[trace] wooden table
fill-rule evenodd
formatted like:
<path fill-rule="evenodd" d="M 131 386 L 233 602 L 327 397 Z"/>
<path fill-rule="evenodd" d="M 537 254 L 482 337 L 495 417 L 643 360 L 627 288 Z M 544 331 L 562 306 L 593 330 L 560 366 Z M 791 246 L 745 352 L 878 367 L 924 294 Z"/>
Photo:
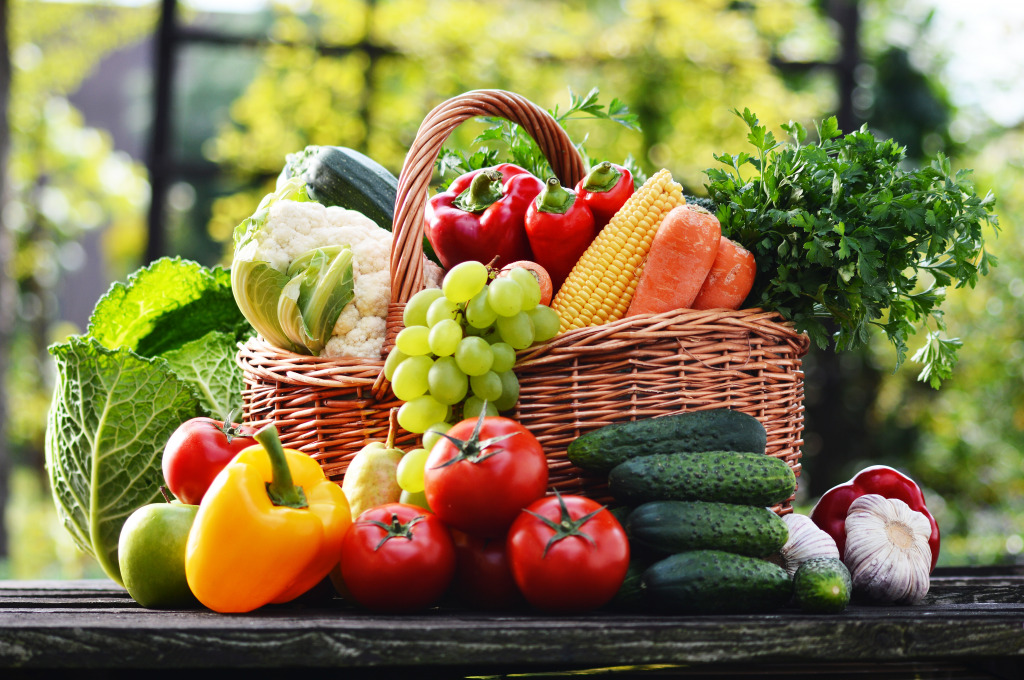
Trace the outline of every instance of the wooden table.
<path fill-rule="evenodd" d="M 788 609 L 770 615 L 716 616 L 656 616 L 604 613 L 566 617 L 525 614 L 492 614 L 444 608 L 413 616 L 379 616 L 356 610 L 340 599 L 311 598 L 303 603 L 268 607 L 250 615 L 220 615 L 205 610 L 161 611 L 142 609 L 111 581 L 32 582 L 0 580 L 0 680 L 39 676 L 40 671 L 78 669 L 73 677 L 184 677 L 192 669 L 246 669 L 246 675 L 264 677 L 287 670 L 297 678 L 310 674 L 326 678 L 452 678 L 525 674 L 532 678 L 576 677 L 582 669 L 602 678 L 664 677 L 719 678 L 743 674 L 758 677 L 896 678 L 1024 678 L 1024 574 L 1017 570 L 937 570 L 927 601 L 915 607 L 852 606 L 840 615 L 810 616 Z"/>

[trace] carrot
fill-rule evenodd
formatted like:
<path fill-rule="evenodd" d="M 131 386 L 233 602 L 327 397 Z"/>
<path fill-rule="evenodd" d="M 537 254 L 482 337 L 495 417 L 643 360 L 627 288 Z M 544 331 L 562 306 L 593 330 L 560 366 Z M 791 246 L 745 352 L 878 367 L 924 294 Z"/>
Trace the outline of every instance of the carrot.
<path fill-rule="evenodd" d="M 523 268 L 528 270 L 537 280 L 541 290 L 541 299 L 539 304 L 549 305 L 553 295 L 553 289 L 552 280 L 546 269 L 536 262 L 528 260 L 519 260 L 503 266 L 499 271 L 498 276 L 508 276 L 508 271 L 514 268 Z"/>
<path fill-rule="evenodd" d="M 721 227 L 716 217 L 708 211 L 695 205 L 687 204 L 671 209 L 654 235 L 650 250 L 642 270 L 626 316 L 647 313 L 660 313 L 691 306 L 711 268 L 716 256 L 721 235 Z"/>
<path fill-rule="evenodd" d="M 692 305 L 693 309 L 714 309 L 719 308 L 738 309 L 752 289 L 757 269 L 754 255 L 735 242 L 723 236 L 720 241 L 718 252 L 711 269 Z"/>

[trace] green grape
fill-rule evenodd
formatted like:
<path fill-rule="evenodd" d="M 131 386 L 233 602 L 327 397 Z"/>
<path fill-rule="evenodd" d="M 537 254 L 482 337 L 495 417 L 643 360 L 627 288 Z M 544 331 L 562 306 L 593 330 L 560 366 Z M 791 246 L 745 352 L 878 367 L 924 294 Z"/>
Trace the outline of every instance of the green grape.
<path fill-rule="evenodd" d="M 468 301 L 466 308 L 466 320 L 469 326 L 478 329 L 485 329 L 491 326 L 497 317 L 497 313 L 491 307 L 489 301 L 489 286 Z"/>
<path fill-rule="evenodd" d="M 400 495 L 399 502 L 409 505 L 413 505 L 424 509 L 428 511 L 431 511 L 429 504 L 423 491 L 413 493 L 403 490 Z"/>
<path fill-rule="evenodd" d="M 422 492 L 424 488 L 424 477 L 425 465 L 430 451 L 424 448 L 418 448 L 408 451 L 400 460 L 396 472 L 397 483 L 402 490 L 412 493 Z"/>
<path fill-rule="evenodd" d="M 478 418 L 485 403 L 479 398 L 471 395 L 467 397 L 463 407 L 463 417 L 466 419 L 474 419 Z M 486 407 L 486 416 L 498 416 L 498 411 L 493 403 L 487 402 Z"/>
<path fill-rule="evenodd" d="M 514 366 L 516 359 L 516 351 L 512 346 L 505 342 L 496 342 L 491 345 L 491 350 L 494 355 L 494 360 L 491 367 L 491 370 L 499 373 L 511 370 Z"/>
<path fill-rule="evenodd" d="M 520 392 L 520 385 L 518 379 L 513 370 L 497 373 L 502 385 L 502 391 L 501 395 L 494 403 L 496 409 L 500 412 L 508 411 L 514 407 L 518 400 Z"/>
<path fill-rule="evenodd" d="M 427 325 L 426 314 L 429 307 L 435 300 L 443 296 L 442 290 L 438 288 L 427 288 L 413 295 L 407 303 L 403 311 L 403 322 L 406 327 L 421 325 Z"/>
<path fill-rule="evenodd" d="M 454 358 L 457 365 L 465 374 L 470 376 L 481 375 L 490 370 L 493 363 L 494 355 L 487 340 L 480 337 L 470 336 L 462 339 L 454 353 Z"/>
<path fill-rule="evenodd" d="M 502 383 L 500 377 L 492 370 L 478 376 L 472 376 L 469 380 L 469 384 L 473 394 L 481 399 L 493 402 L 497 400 L 502 394 Z"/>
<path fill-rule="evenodd" d="M 447 406 L 437 401 L 433 396 L 425 394 L 405 403 L 399 408 L 398 417 L 399 425 L 408 432 L 415 433 L 422 433 L 433 424 L 446 418 L 448 411 Z"/>
<path fill-rule="evenodd" d="M 541 291 L 540 286 L 535 274 L 526 268 L 516 267 L 508 271 L 508 276 L 519 284 L 523 290 L 523 294 L 522 311 L 528 311 L 534 308 L 540 303 L 541 297 Z"/>
<path fill-rule="evenodd" d="M 449 356 L 437 358 L 429 370 L 427 378 L 429 392 L 439 402 L 447 406 L 453 405 L 461 401 L 467 394 L 469 387 L 469 383 L 466 375 L 458 366 L 455 359 Z"/>
<path fill-rule="evenodd" d="M 452 427 L 451 423 L 442 421 L 431 426 L 427 431 L 423 433 L 421 440 L 422 447 L 430 451 L 438 441 L 443 440 L 441 433 L 445 433 Z"/>
<path fill-rule="evenodd" d="M 409 401 L 426 393 L 429 389 L 428 374 L 434 364 L 434 360 L 425 355 L 410 356 L 396 367 L 391 384 L 392 389 L 396 397 L 403 401 Z"/>
<path fill-rule="evenodd" d="M 501 336 L 502 340 L 518 350 L 527 348 L 534 343 L 535 331 L 533 322 L 527 312 L 519 312 L 518 314 L 508 317 L 500 317 L 496 322 L 496 327 Z"/>
<path fill-rule="evenodd" d="M 559 333 L 561 320 L 558 314 L 551 307 L 544 305 L 538 305 L 527 312 L 534 325 L 535 333 L 535 342 L 545 342 L 553 338 Z"/>
<path fill-rule="evenodd" d="M 462 307 L 457 303 L 453 302 L 445 297 L 439 297 L 431 303 L 426 313 L 426 325 L 432 327 L 441 321 L 446 319 L 457 320 L 460 311 Z"/>
<path fill-rule="evenodd" d="M 385 361 L 384 368 L 384 373 L 385 377 L 388 381 L 392 380 L 394 371 L 397 366 L 408 357 L 408 356 L 396 347 L 389 352 L 389 353 Z"/>
<path fill-rule="evenodd" d="M 452 319 L 443 319 L 431 327 L 429 331 L 428 341 L 431 352 L 438 356 L 448 356 L 453 354 L 463 336 L 462 326 L 456 321 Z"/>
<path fill-rule="evenodd" d="M 408 326 L 399 332 L 395 340 L 396 347 L 401 351 L 408 356 L 424 355 L 430 353 L 429 336 L 430 329 L 425 326 Z"/>
<path fill-rule="evenodd" d="M 456 303 L 465 302 L 469 300 L 487 286 L 488 270 L 485 264 L 475 261 L 464 261 L 451 268 L 444 277 L 442 284 L 442 289 L 446 298 Z"/>
<path fill-rule="evenodd" d="M 524 296 L 522 287 L 513 280 L 507 277 L 498 277 L 487 286 L 488 294 L 488 301 L 491 307 L 499 317 L 508 317 L 513 316 L 522 310 Z"/>

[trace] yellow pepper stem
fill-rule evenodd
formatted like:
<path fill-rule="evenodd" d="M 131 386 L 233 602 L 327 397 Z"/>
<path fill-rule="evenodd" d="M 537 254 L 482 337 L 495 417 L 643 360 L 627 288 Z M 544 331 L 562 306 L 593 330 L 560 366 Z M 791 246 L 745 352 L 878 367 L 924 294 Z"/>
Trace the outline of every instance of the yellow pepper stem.
<path fill-rule="evenodd" d="M 272 481 L 266 484 L 266 489 L 269 497 L 274 505 L 296 508 L 305 508 L 309 506 L 302 487 L 294 484 L 291 471 L 288 465 L 286 455 L 275 425 L 271 422 L 255 433 L 254 437 L 267 453 L 270 459 L 272 470 Z"/>

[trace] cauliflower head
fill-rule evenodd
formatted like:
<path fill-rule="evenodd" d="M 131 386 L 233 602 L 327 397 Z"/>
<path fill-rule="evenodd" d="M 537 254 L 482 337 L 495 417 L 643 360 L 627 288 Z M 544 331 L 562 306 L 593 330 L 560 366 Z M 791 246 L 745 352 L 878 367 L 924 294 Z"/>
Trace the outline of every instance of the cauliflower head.
<path fill-rule="evenodd" d="M 331 245 L 350 246 L 353 257 L 353 298 L 342 310 L 334 326 L 332 334 L 320 355 L 331 357 L 379 358 L 383 347 L 387 314 L 391 291 L 390 258 L 393 235 L 357 211 L 334 206 L 328 207 L 309 200 L 280 199 L 270 204 L 265 224 L 258 235 L 243 246 L 247 250 L 236 252 L 236 257 L 265 262 L 283 273 L 295 259 L 313 249 Z M 440 287 L 444 272 L 440 267 L 425 258 L 423 287 Z"/>

